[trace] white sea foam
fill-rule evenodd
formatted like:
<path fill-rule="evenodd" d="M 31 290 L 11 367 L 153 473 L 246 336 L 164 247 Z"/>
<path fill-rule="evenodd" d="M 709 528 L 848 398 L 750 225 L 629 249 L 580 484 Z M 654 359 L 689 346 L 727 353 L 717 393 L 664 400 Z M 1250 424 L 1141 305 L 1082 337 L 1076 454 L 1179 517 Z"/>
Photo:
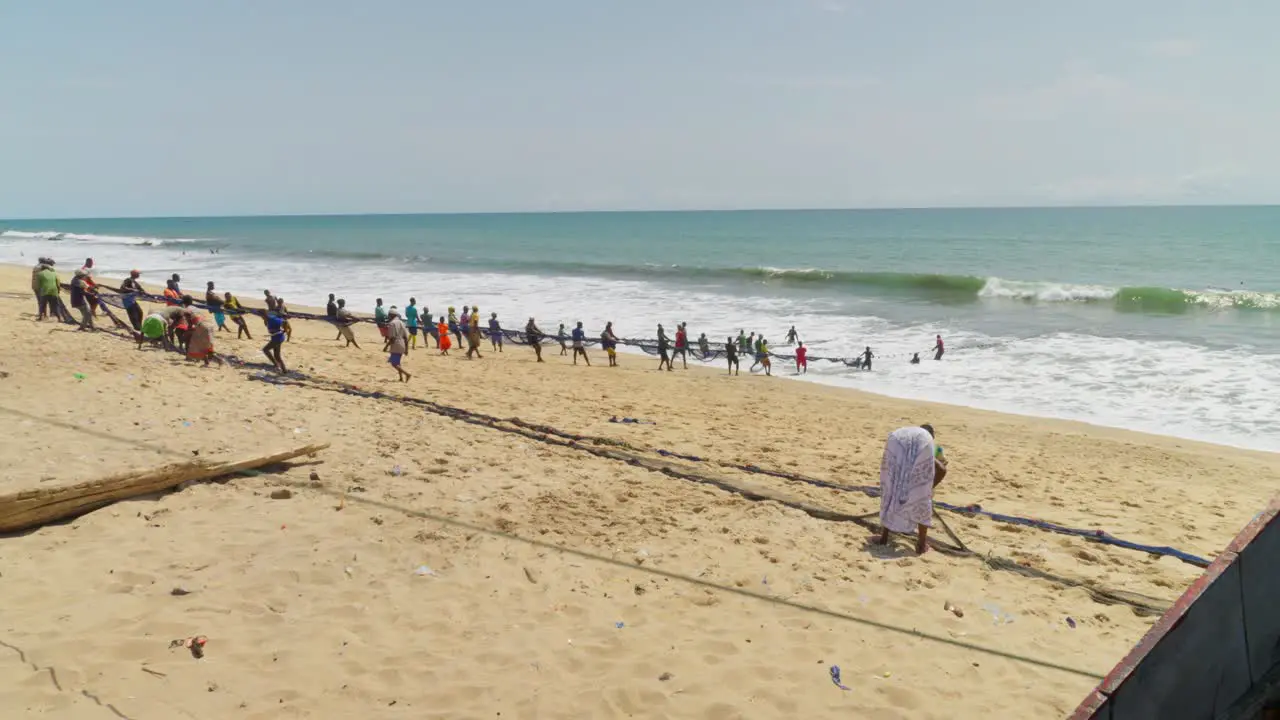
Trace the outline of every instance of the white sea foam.
<path fill-rule="evenodd" d="M 434 314 L 449 306 L 479 305 L 482 313 L 497 312 L 504 326 L 518 329 L 533 315 L 545 332 L 582 320 L 591 334 L 598 334 L 605 321 L 613 321 L 620 336 L 652 338 L 659 320 L 671 330 L 678 321 L 688 321 L 692 340 L 704 331 L 715 346 L 742 330 L 765 332 L 778 352 L 788 327 L 794 323 L 814 356 L 854 356 L 870 343 L 878 356 L 873 373 L 853 371 L 838 363 L 812 362 L 807 380 L 901 397 L 936 401 L 1022 414 L 1070 419 L 1263 450 L 1280 451 L 1280 355 L 1082 334 L 1055 334 L 1029 339 L 993 336 L 961 330 L 943 323 L 905 325 L 870 316 L 848 314 L 847 306 L 834 299 L 803 300 L 772 297 L 742 297 L 711 291 L 680 291 L 643 281 L 525 275 L 441 273 L 416 265 L 251 258 L 230 253 L 182 252 L 182 247 L 146 247 L 126 242 L 96 256 L 100 273 L 123 276 L 132 267 L 142 270 L 144 283 L 153 288 L 171 272 L 181 272 L 186 286 L 199 289 L 211 278 L 223 289 L 256 299 L 267 287 L 296 306 L 322 305 L 329 291 L 344 297 L 355 311 L 371 311 L 375 297 L 403 307 L 411 295 Z M 72 267 L 85 253 L 34 237 L 7 234 L 0 241 L 0 262 L 28 264 L 37 256 L 52 253 Z M 1086 299 L 1107 289 L 1059 285 L 1061 297 Z M 946 337 L 949 351 L 942 362 L 932 362 L 930 350 L 935 332 Z M 1049 284 L 1035 285 L 1035 296 L 1059 297 Z M 624 357 L 624 363 L 657 363 L 656 359 L 640 355 Z M 779 359 L 777 373 L 788 377 L 792 368 Z M 911 352 L 921 352 L 921 365 L 908 364 Z M 1023 292 L 1000 281 L 1001 292 Z"/>
<path fill-rule="evenodd" d="M 1113 299 L 1116 295 L 1119 289 L 1092 285 L 1076 285 L 1056 283 L 1012 281 L 991 276 L 979 292 L 979 297 L 1012 299 L 1042 302 L 1087 302 Z"/>
<path fill-rule="evenodd" d="M 76 233 L 69 233 L 54 231 L 27 231 L 7 230 L 0 233 L 0 239 L 51 241 L 72 241 L 110 245 L 161 246 L 168 244 L 176 244 L 206 242 L 209 240 L 196 238 L 169 238 L 122 236 Z"/>

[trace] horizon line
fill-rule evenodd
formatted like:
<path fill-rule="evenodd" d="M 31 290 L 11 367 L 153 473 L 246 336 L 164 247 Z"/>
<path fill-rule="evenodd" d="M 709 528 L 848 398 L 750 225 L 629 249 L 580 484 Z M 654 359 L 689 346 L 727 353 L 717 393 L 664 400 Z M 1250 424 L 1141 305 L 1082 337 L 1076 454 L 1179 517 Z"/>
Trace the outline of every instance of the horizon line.
<path fill-rule="evenodd" d="M 842 207 L 798 207 L 647 209 L 619 208 L 611 209 L 465 211 L 347 212 L 253 213 L 248 214 L 112 215 L 1 217 L 0 223 L 43 221 L 227 219 L 260 218 L 333 218 L 434 216 L 441 217 L 527 215 L 647 214 L 771 213 L 776 212 L 879 212 L 985 210 L 1077 210 L 1206 208 L 1255 208 L 1278 207 L 1280 203 L 1147 203 L 1031 205 L 925 205 Z"/>

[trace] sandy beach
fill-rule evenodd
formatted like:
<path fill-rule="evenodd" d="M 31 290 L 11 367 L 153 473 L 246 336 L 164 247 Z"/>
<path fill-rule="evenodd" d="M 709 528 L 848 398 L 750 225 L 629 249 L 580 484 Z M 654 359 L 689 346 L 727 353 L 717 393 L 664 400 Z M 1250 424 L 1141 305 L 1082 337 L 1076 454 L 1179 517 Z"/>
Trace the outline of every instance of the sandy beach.
<path fill-rule="evenodd" d="M 257 370 L 209 367 L 113 336 L 35 320 L 27 268 L 0 268 L 0 387 L 2 492 L 67 483 L 193 457 L 229 457 L 312 442 L 333 443 L 311 463 L 118 503 L 73 520 L 0 539 L 0 705 L 12 716 L 75 718 L 739 718 L 790 717 L 926 718 L 1057 717 L 1071 710 L 1155 620 L 1123 604 L 1104 604 L 1074 582 L 1170 603 L 1200 571 L 1180 561 L 949 512 L 944 520 L 977 555 L 1010 559 L 1041 575 L 1000 570 L 976 556 L 914 555 L 901 537 L 888 550 L 867 545 L 872 533 L 857 524 L 815 518 L 797 504 L 858 516 L 878 510 L 867 496 L 660 456 L 656 449 L 792 472 L 840 484 L 876 485 L 885 435 L 902 425 L 931 422 L 952 464 L 936 499 L 1110 533 L 1211 558 L 1276 491 L 1280 456 L 1053 420 L 901 400 L 763 376 L 726 377 L 721 366 L 658 373 L 656 358 L 623 354 L 617 369 L 592 350 L 593 367 L 573 366 L 549 345 L 540 366 L 522 345 L 472 361 L 419 348 L 404 360 L 413 382 L 397 384 L 373 325 L 356 327 L 363 350 L 344 349 L 327 323 L 296 321 L 284 360 L 309 375 L 630 444 L 638 465 L 458 420 L 388 400 L 248 380 Z M 259 363 L 265 335 L 260 319 L 248 319 L 255 341 L 218 338 L 217 350 Z M 661 464 L 784 500 L 755 500 L 651 469 Z M 172 638 L 208 636 L 204 659 L 168 647 Z M 614 415 L 653 424 L 611 424 Z M 229 288 L 247 300 L 261 289 Z M 848 691 L 831 682 L 835 664 Z"/>

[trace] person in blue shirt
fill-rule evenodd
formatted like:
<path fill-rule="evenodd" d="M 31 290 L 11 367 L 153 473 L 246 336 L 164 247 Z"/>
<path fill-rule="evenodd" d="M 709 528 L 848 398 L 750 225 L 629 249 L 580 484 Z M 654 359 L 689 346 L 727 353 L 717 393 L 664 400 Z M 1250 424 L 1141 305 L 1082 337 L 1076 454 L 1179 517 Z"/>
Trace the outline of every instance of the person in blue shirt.
<path fill-rule="evenodd" d="M 583 328 L 583 324 L 580 320 L 576 325 L 572 332 L 573 364 L 576 365 L 578 356 L 581 355 L 588 366 L 592 365 L 585 350 L 585 332 Z"/>
<path fill-rule="evenodd" d="M 492 313 L 488 323 L 489 335 L 493 349 L 498 352 L 503 352 L 503 335 L 496 313 Z"/>
<path fill-rule="evenodd" d="M 288 372 L 281 355 L 281 347 L 286 338 L 284 318 L 273 309 L 267 313 L 265 320 L 266 327 L 269 334 L 269 342 L 263 349 L 264 353 L 279 372 L 284 373 Z"/>
<path fill-rule="evenodd" d="M 410 341 L 410 347 L 416 348 L 419 319 L 419 311 L 416 305 L 416 298 L 411 297 L 409 303 L 404 312 L 405 319 L 405 323 Z"/>

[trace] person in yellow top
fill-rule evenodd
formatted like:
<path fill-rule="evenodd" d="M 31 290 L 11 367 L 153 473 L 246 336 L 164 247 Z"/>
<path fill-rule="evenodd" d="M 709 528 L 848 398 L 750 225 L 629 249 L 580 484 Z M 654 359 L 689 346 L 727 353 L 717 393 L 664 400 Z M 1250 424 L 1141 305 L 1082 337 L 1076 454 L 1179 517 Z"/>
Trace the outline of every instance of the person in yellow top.
<path fill-rule="evenodd" d="M 252 337 L 248 327 L 243 317 L 243 311 L 242 307 L 238 301 L 229 291 L 224 294 L 224 302 L 223 307 L 226 313 L 230 315 L 232 319 L 236 324 L 238 329 L 237 334 L 237 339 L 243 337 L 252 340 Z"/>
<path fill-rule="evenodd" d="M 468 348 L 466 355 L 469 359 L 473 352 L 477 358 L 482 357 L 480 351 L 480 343 L 481 339 L 479 319 L 480 321 L 480 315 L 478 307 L 472 307 L 468 321 L 468 325 L 466 329 Z"/>

